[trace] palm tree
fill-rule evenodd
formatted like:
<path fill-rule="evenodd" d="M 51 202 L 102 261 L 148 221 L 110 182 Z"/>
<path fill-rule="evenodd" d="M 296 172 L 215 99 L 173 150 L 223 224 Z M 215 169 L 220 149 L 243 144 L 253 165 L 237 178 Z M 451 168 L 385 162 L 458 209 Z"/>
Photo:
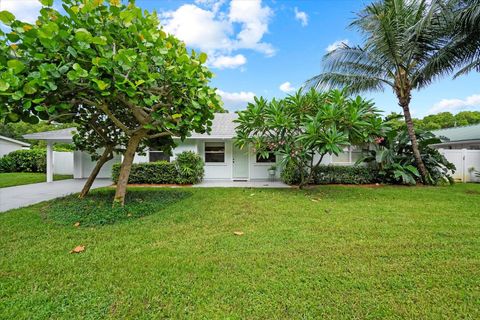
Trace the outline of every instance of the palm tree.
<path fill-rule="evenodd" d="M 354 93 L 365 91 L 382 91 L 389 86 L 395 93 L 403 112 L 416 163 L 424 183 L 429 183 L 428 174 L 420 154 L 410 111 L 410 104 L 413 90 L 420 89 L 430 83 L 437 74 L 428 72 L 426 68 L 431 57 L 442 47 L 444 39 L 438 35 L 443 25 L 441 15 L 442 4 L 436 1 L 432 2 L 423 0 L 380 0 L 369 5 L 361 11 L 351 25 L 364 36 L 363 46 L 350 46 L 345 44 L 325 55 L 323 62 L 323 73 L 314 77 L 307 82 L 307 86 L 312 86 L 316 88 L 347 87 Z"/>
<path fill-rule="evenodd" d="M 455 77 L 466 74 L 474 70 L 480 73 L 480 1 L 476 0 L 450 0 L 445 3 L 439 0 L 435 0 L 443 7 L 443 36 L 445 40 L 444 46 L 432 56 L 427 67 L 428 72 L 437 74 L 439 76 L 456 72 Z"/>

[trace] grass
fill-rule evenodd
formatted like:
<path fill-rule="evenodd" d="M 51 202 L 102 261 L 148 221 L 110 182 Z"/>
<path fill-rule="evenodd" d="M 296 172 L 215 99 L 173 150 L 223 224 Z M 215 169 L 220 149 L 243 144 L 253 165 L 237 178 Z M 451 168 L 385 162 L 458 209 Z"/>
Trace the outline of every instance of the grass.
<path fill-rule="evenodd" d="M 160 208 L 164 209 L 169 205 L 179 201 L 192 194 L 187 191 L 183 191 L 162 190 L 154 192 L 147 190 L 133 190 L 126 194 L 126 205 L 123 207 L 118 206 L 112 207 L 112 201 L 115 191 L 114 189 L 106 189 L 92 193 L 91 196 L 79 200 L 77 195 L 72 195 L 52 201 L 42 209 L 42 214 L 44 218 L 60 225 L 73 225 L 78 223 L 83 227 L 111 224 L 125 220 L 129 220 L 149 215 L 155 213 Z"/>
<path fill-rule="evenodd" d="M 44 182 L 46 181 L 46 173 L 23 173 L 17 172 L 15 173 L 0 173 L 0 188 L 30 184 Z M 54 175 L 54 181 L 61 180 L 70 179 L 74 177 L 71 175 Z"/>
<path fill-rule="evenodd" d="M 449 187 L 376 187 L 323 186 L 309 191 L 270 189 L 136 189 L 150 192 L 154 200 L 156 192 L 188 192 L 189 196 L 158 207 L 150 215 L 96 227 L 62 225 L 40 214 L 48 203 L 10 211 L 0 215 L 0 319 L 31 319 L 166 318 L 183 319 L 310 319 L 317 318 L 362 319 L 397 318 L 426 319 L 480 319 L 480 184 Z M 70 250 L 82 243 L 87 250 L 79 254 L 69 254 Z M 244 236 L 234 236 L 233 231 L 244 231 Z"/>

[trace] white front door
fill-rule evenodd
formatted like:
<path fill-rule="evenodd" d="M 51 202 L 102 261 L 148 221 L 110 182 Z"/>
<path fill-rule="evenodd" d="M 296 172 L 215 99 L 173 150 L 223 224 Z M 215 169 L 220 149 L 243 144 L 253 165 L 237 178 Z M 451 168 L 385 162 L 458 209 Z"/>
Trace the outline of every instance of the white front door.
<path fill-rule="evenodd" d="M 245 147 L 245 149 L 241 150 L 237 147 L 234 144 L 233 149 L 233 179 L 240 180 L 247 180 L 249 177 L 249 170 L 248 165 L 249 159 L 248 152 Z"/>

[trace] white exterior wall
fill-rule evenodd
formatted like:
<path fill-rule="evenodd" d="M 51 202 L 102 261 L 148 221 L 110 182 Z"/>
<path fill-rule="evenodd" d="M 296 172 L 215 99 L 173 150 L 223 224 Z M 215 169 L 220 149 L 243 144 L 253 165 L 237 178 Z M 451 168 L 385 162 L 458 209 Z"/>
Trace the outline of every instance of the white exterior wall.
<path fill-rule="evenodd" d="M 225 142 L 225 163 L 205 163 L 205 172 L 204 179 L 209 180 L 232 179 L 232 140 L 197 140 L 198 153 L 202 158 L 205 162 L 205 156 L 204 152 L 205 148 L 205 142 Z"/>
<path fill-rule="evenodd" d="M 60 152 L 54 151 L 53 154 L 53 170 L 54 174 L 60 174 L 69 175 L 73 174 L 74 160 L 74 153 L 72 152 Z"/>
<path fill-rule="evenodd" d="M 14 151 L 24 149 L 22 146 L 16 143 L 15 143 L 1 139 L 0 140 L 0 158 L 9 153 Z"/>
<path fill-rule="evenodd" d="M 73 156 L 74 168 L 73 173 L 75 178 L 88 178 L 94 167 L 96 162 L 92 160 L 90 155 L 88 153 L 79 151 L 75 151 Z M 121 155 L 116 155 L 113 159 L 105 163 L 98 175 L 97 178 L 111 178 L 112 168 L 113 164 L 121 162 Z"/>
<path fill-rule="evenodd" d="M 475 177 L 474 173 L 469 171 L 472 168 L 477 171 L 480 171 L 480 150 L 454 149 L 438 149 L 439 152 L 445 156 L 447 160 L 451 162 L 456 166 L 456 170 L 452 177 L 455 179 L 464 182 L 480 182 L 479 178 Z"/>
<path fill-rule="evenodd" d="M 178 146 L 172 151 L 173 155 L 170 160 L 173 161 L 178 154 L 185 151 L 191 151 L 199 154 L 205 162 L 205 142 L 225 142 L 225 163 L 205 163 L 205 171 L 204 180 L 231 180 L 233 177 L 233 140 L 205 139 L 187 140 L 178 143 Z M 87 178 L 93 169 L 95 162 L 91 160 L 90 155 L 83 152 L 75 151 L 73 158 L 73 168 L 74 178 Z M 268 172 L 273 163 L 257 163 L 255 153 L 250 149 L 248 162 L 249 180 L 266 180 L 270 178 Z M 116 158 L 106 163 L 99 174 L 99 178 L 110 178 L 112 165 L 121 162 L 121 156 L 116 156 Z M 354 163 L 343 163 L 333 162 L 334 160 L 331 155 L 326 155 L 322 161 L 324 165 L 332 164 L 339 165 L 350 165 Z M 134 163 L 144 163 L 149 162 L 148 150 L 145 155 L 135 154 Z M 276 179 L 280 179 L 281 169 L 278 165 L 280 160 L 277 156 L 277 163 Z M 314 159 L 318 162 L 318 154 Z"/>

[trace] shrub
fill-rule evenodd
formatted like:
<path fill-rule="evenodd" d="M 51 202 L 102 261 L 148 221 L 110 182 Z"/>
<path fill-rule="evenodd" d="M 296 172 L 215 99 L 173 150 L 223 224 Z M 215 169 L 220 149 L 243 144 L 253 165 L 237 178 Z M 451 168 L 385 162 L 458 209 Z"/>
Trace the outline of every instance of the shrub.
<path fill-rule="evenodd" d="M 129 178 L 128 183 L 136 184 L 172 184 L 176 183 L 177 179 L 177 172 L 176 168 L 175 163 L 171 163 L 164 161 L 159 161 L 157 162 L 145 163 L 133 164 L 131 170 Z M 112 178 L 116 184 L 118 180 L 120 169 L 121 164 L 115 164 L 112 169 Z"/>
<path fill-rule="evenodd" d="M 328 166 L 322 166 L 318 167 L 314 174 L 314 184 L 366 184 L 375 183 L 379 181 L 378 170 L 369 167 L 359 166 L 335 166 L 332 165 Z"/>
<path fill-rule="evenodd" d="M 195 153 L 190 151 L 179 153 L 176 160 L 172 162 L 161 161 L 148 163 L 133 164 L 129 178 L 128 183 L 135 184 L 193 184 L 198 183 L 202 180 L 204 172 L 203 162 L 200 156 Z M 112 169 L 112 179 L 117 183 L 121 164 L 115 164 Z"/>
<path fill-rule="evenodd" d="M 366 184 L 379 182 L 378 170 L 369 167 L 357 166 L 339 166 L 330 165 L 326 166 L 319 166 L 315 171 L 313 175 L 312 183 L 317 184 Z M 281 173 L 282 182 L 289 184 L 297 184 L 301 181 L 299 169 L 288 164 Z"/>
<path fill-rule="evenodd" d="M 46 154 L 45 150 L 41 149 L 32 149 L 28 150 L 17 150 L 10 153 L 6 155 L 0 159 L 0 172 L 46 172 Z"/>
<path fill-rule="evenodd" d="M 178 173 L 177 183 L 182 184 L 195 184 L 201 182 L 204 174 L 204 164 L 202 158 L 197 154 L 188 150 L 177 155 L 177 157 L 175 161 Z"/>

